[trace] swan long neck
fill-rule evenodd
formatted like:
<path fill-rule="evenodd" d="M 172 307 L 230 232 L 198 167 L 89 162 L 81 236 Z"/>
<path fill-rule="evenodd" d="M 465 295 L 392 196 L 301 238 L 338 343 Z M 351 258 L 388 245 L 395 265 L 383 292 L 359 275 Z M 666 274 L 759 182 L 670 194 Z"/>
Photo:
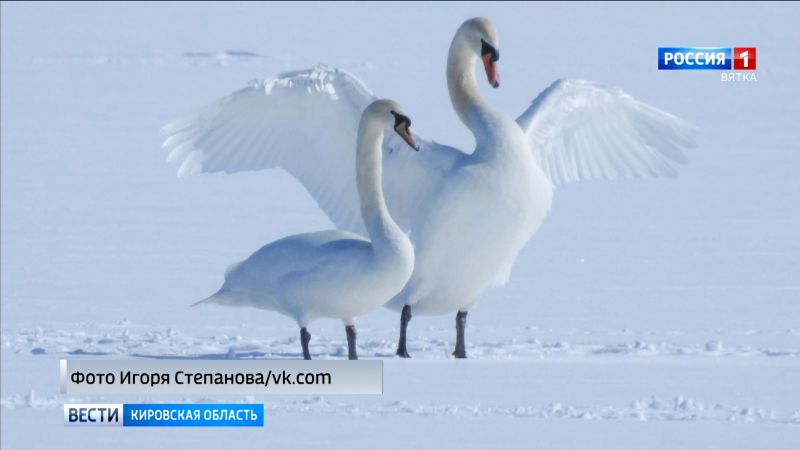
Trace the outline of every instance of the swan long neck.
<path fill-rule="evenodd" d="M 382 144 L 384 135 L 383 128 L 377 120 L 366 113 L 362 118 L 359 125 L 357 143 L 356 181 L 360 200 L 361 214 L 373 247 L 379 250 L 388 247 L 393 247 L 396 242 L 404 237 L 402 231 L 389 214 L 384 198 L 382 186 Z"/>
<path fill-rule="evenodd" d="M 470 115 L 475 109 L 488 111 L 489 107 L 481 94 L 477 82 L 475 72 L 475 65 L 478 59 L 477 53 L 471 49 L 460 28 L 452 41 L 449 51 L 447 65 L 447 80 L 450 97 L 453 107 L 462 122 L 471 129 Z"/>

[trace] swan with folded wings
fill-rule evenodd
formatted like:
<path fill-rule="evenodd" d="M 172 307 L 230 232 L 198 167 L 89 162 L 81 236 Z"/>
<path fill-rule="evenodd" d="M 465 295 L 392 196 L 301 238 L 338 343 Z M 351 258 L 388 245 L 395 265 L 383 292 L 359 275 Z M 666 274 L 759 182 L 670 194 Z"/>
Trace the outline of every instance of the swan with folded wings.
<path fill-rule="evenodd" d="M 352 232 L 332 230 L 294 235 L 267 244 L 244 261 L 234 264 L 226 271 L 224 285 L 213 295 L 199 302 L 233 306 L 246 306 L 279 312 L 294 319 L 300 328 L 300 336 L 304 359 L 311 359 L 309 348 L 310 333 L 306 330 L 309 322 L 322 317 L 341 319 L 345 325 L 349 359 L 357 359 L 355 318 L 382 305 L 400 291 L 411 275 L 414 263 L 414 250 L 408 238 L 391 217 L 382 193 L 382 145 L 385 130 L 391 129 L 410 146 L 419 150 L 410 131 L 410 120 L 395 101 L 382 99 L 372 102 L 362 113 L 357 136 L 355 170 L 361 216 L 366 227 L 368 240 Z"/>
<path fill-rule="evenodd" d="M 407 357 L 406 332 L 412 314 L 442 314 L 456 312 L 456 357 L 466 357 L 464 332 L 467 312 L 488 286 L 505 284 L 518 252 L 537 230 L 549 210 L 554 187 L 566 182 L 627 177 L 676 177 L 675 164 L 687 161 L 681 149 L 694 145 L 695 128 L 679 118 L 638 101 L 621 90 L 585 80 L 560 79 L 540 93 L 516 121 L 492 108 L 481 94 L 474 70 L 480 63 L 491 86 L 498 87 L 498 39 L 494 25 L 486 18 L 473 18 L 460 25 L 450 45 L 446 73 L 449 92 L 454 111 L 475 137 L 476 147 L 471 154 L 415 135 L 423 151 L 418 154 L 405 150 L 398 136 L 388 137 L 384 144 L 384 193 L 393 217 L 404 230 L 408 230 L 415 247 L 416 265 L 408 284 L 385 306 L 402 312 L 397 355 Z M 360 216 L 354 169 L 354 146 L 359 115 L 375 96 L 358 78 L 342 70 L 320 66 L 307 70 L 288 73 L 256 83 L 164 127 L 169 160 L 181 161 L 179 175 L 206 172 L 235 172 L 280 167 L 299 179 L 338 228 L 364 234 L 365 226 Z"/>

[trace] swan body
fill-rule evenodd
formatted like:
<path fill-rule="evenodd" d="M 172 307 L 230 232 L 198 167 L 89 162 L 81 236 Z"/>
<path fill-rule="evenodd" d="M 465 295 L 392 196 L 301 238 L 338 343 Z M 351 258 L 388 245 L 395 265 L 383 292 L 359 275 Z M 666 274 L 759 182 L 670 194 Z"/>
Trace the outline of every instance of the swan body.
<path fill-rule="evenodd" d="M 440 192 L 431 202 L 426 220 L 413 229 L 412 236 L 416 236 L 416 263 L 413 275 L 403 290 L 385 306 L 398 310 L 410 304 L 415 314 L 434 315 L 467 310 L 488 286 L 504 284 L 508 279 L 513 262 L 518 252 L 535 232 L 550 208 L 553 190 L 550 181 L 535 163 L 521 132 L 514 122 L 496 114 L 487 119 L 479 116 L 471 126 L 481 137 L 473 154 L 465 154 L 456 162 Z"/>
<path fill-rule="evenodd" d="M 619 89 L 584 80 L 559 79 L 541 93 L 516 121 L 492 109 L 481 95 L 475 76 L 475 67 L 481 60 L 490 85 L 499 86 L 496 62 L 499 57 L 495 27 L 485 18 L 464 21 L 452 40 L 447 60 L 447 83 L 454 111 L 475 137 L 476 149 L 470 153 L 415 135 L 423 151 L 416 156 L 400 150 L 404 145 L 398 136 L 387 136 L 383 146 L 383 183 L 385 199 L 398 225 L 409 232 L 416 251 L 415 268 L 405 287 L 385 305 L 401 311 L 401 337 L 397 353 L 406 357 L 405 330 L 413 313 L 440 314 L 458 311 L 456 356 L 464 356 L 463 331 L 467 312 L 487 287 L 505 283 L 518 252 L 537 229 L 550 208 L 554 187 L 572 181 L 634 177 L 676 177 L 675 164 L 687 161 L 681 149 L 694 146 L 695 128 L 681 119 L 638 101 Z M 360 219 L 352 150 L 357 116 L 376 97 L 359 79 L 341 69 L 319 66 L 309 70 L 287 73 L 252 85 L 164 127 L 169 159 L 182 161 L 178 175 L 206 172 L 233 172 L 280 167 L 291 173 L 305 186 L 338 228 L 366 236 L 368 226 Z M 306 126 L 310 121 L 319 125 L 314 130 Z"/>
<path fill-rule="evenodd" d="M 339 318 L 348 328 L 348 341 L 351 359 L 355 359 L 354 330 L 354 318 L 381 306 L 400 290 L 409 278 L 414 264 L 413 248 L 408 238 L 390 216 L 382 195 L 381 170 L 383 130 L 393 126 L 408 134 L 407 124 L 404 129 L 402 121 L 394 125 L 398 118 L 407 120 L 398 104 L 387 100 L 377 100 L 367 107 L 362 116 L 358 134 L 357 165 L 357 180 L 363 219 L 367 227 L 369 240 L 352 232 L 332 230 L 293 235 L 266 245 L 245 260 L 230 267 L 226 273 L 224 284 L 218 292 L 199 303 L 213 303 L 230 306 L 246 306 L 279 312 L 294 319 L 301 328 L 304 356 L 308 357 L 306 326 L 317 318 Z"/>
<path fill-rule="evenodd" d="M 204 301 L 229 306 L 247 306 L 278 312 L 292 318 L 302 327 L 319 318 L 338 318 L 348 325 L 354 325 L 354 318 L 382 305 L 380 299 L 389 297 L 402 287 L 405 261 L 398 267 L 394 266 L 391 260 L 376 257 L 370 242 L 357 234 L 335 230 L 328 230 L 290 236 L 265 245 L 242 262 L 236 263 L 226 272 L 224 285 L 218 292 Z"/>

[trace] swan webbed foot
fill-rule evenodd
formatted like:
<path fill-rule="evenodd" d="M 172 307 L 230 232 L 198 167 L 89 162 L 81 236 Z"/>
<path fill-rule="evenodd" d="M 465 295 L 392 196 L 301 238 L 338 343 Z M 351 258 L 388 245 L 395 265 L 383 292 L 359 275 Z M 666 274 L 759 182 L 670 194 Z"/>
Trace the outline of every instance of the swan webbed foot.
<path fill-rule="evenodd" d="M 396 355 L 402 358 L 410 358 L 406 345 L 406 335 L 408 323 L 410 322 L 412 316 L 411 313 L 411 305 L 405 305 L 402 310 L 401 315 L 401 324 L 400 335 L 397 348 Z"/>
<path fill-rule="evenodd" d="M 356 344 L 356 339 L 357 333 L 354 325 L 347 325 L 345 328 L 347 337 L 348 349 L 348 360 L 358 360 Z"/>
<path fill-rule="evenodd" d="M 456 316 L 456 325 L 457 337 L 455 349 L 452 354 L 455 358 L 459 359 L 463 359 L 467 358 L 465 347 L 465 339 L 464 334 L 466 323 L 467 315 L 467 311 L 459 311 Z"/>
<path fill-rule="evenodd" d="M 310 352 L 308 348 L 311 336 L 305 327 L 302 327 L 300 331 L 300 337 L 304 360 L 311 360 Z"/>

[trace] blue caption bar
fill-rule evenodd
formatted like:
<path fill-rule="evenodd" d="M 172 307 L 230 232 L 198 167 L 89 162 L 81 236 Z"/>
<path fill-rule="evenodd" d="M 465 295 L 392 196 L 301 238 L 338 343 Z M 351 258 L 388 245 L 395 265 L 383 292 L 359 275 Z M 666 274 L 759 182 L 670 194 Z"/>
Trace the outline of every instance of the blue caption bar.
<path fill-rule="evenodd" d="M 658 70 L 730 70 L 732 66 L 732 49 L 728 47 L 672 47 L 666 48 L 660 47 L 658 50 Z"/>
<path fill-rule="evenodd" d="M 123 426 L 142 427 L 264 427 L 264 410 L 262 404 L 123 404 Z"/>

